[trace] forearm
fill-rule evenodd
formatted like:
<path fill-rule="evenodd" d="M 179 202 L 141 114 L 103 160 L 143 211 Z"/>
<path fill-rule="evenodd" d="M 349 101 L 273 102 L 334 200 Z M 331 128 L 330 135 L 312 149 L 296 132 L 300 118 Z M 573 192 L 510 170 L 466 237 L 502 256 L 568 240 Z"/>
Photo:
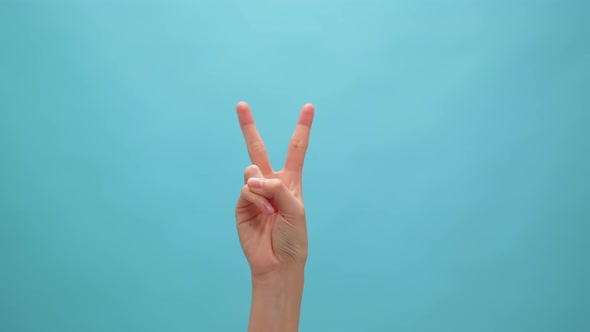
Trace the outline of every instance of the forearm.
<path fill-rule="evenodd" d="M 297 269 L 263 277 L 253 277 L 252 284 L 252 300 L 248 332 L 258 332 L 260 331 L 269 332 L 279 331 L 282 332 L 294 332 L 298 330 L 301 300 L 303 291 L 304 279 L 304 268 Z"/>

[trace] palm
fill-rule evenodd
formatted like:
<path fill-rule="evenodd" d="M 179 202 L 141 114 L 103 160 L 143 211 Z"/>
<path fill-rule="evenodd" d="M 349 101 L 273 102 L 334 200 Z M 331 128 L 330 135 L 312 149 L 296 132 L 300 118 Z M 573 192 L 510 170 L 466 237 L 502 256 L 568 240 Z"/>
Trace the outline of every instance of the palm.
<path fill-rule="evenodd" d="M 277 252 L 276 243 L 286 236 L 294 238 L 299 249 L 306 254 L 307 246 L 306 224 L 288 219 L 279 211 L 270 215 L 262 212 L 255 205 L 240 199 L 236 207 L 236 218 L 238 231 L 241 244 L 253 272 L 260 273 L 270 272 L 282 263 L 285 258 Z M 280 179 L 297 199 L 303 210 L 301 183 L 303 162 L 313 115 L 313 106 L 307 105 L 302 109 L 297 126 L 292 138 L 285 166 L 281 171 L 276 172 L 272 170 L 264 145 L 256 128 L 248 104 L 240 103 L 237 108 L 240 123 L 248 148 L 250 158 L 261 174 L 246 174 L 244 180 L 252 176 L 263 177 L 267 179 L 274 178 Z"/>
<path fill-rule="evenodd" d="M 237 226 L 241 244 L 247 258 L 252 267 L 261 273 L 268 272 L 281 263 L 281 259 L 276 254 L 276 250 L 273 246 L 272 238 L 282 226 L 290 225 L 290 221 L 285 219 L 280 213 L 275 213 L 271 215 L 262 213 L 256 206 L 250 203 L 244 206 L 236 206 L 236 212 Z M 265 176 L 265 178 L 279 178 L 285 183 L 293 183 L 292 176 L 283 172 L 279 172 Z"/>

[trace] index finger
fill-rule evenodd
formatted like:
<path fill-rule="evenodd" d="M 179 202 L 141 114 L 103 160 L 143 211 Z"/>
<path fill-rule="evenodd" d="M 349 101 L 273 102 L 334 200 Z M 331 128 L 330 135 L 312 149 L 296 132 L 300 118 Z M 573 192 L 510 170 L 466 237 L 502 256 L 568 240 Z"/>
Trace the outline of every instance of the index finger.
<path fill-rule="evenodd" d="M 285 169 L 298 173 L 302 172 L 303 165 L 305 156 L 309 142 L 310 131 L 314 115 L 314 106 L 311 104 L 305 104 L 300 113 L 296 127 L 291 139 L 289 146 L 285 165 Z"/>
<path fill-rule="evenodd" d="M 267 174 L 272 173 L 272 168 L 268 156 L 266 148 L 260 135 L 255 125 L 254 119 L 248 104 L 244 102 L 241 102 L 237 104 L 236 108 L 241 129 L 246 142 L 249 155 L 252 163 L 259 167 L 263 174 Z"/>

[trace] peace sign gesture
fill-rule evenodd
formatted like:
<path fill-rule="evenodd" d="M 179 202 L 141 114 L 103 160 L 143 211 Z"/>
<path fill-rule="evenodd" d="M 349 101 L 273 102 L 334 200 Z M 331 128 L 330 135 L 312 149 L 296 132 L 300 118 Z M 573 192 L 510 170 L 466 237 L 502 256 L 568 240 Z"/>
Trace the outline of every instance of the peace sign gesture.
<path fill-rule="evenodd" d="M 242 132 L 245 139 L 252 165 L 246 168 L 244 176 L 244 184 L 236 206 L 236 215 L 237 227 L 242 248 L 249 263 L 253 277 L 259 276 L 293 267 L 303 267 L 307 258 L 307 237 L 305 211 L 302 199 L 302 170 L 315 108 L 310 104 L 303 105 L 298 121 L 290 143 L 284 168 L 278 172 L 272 169 L 265 146 L 257 129 L 249 105 L 241 101 L 236 108 Z"/>

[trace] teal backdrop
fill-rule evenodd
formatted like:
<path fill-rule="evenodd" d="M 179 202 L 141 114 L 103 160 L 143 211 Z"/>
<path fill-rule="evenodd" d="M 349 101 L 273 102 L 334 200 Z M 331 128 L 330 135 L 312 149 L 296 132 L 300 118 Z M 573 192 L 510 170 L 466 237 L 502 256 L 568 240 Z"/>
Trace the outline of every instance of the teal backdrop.
<path fill-rule="evenodd" d="M 235 232 L 234 208 L 249 161 L 234 108 L 241 99 L 250 103 L 274 166 L 281 169 L 300 107 L 309 101 L 317 110 L 303 176 L 310 244 L 300 331 L 590 331 L 590 42 L 590 3 L 586 1 L 93 1 L 0 1 L 0 6 L 0 331 L 246 331 L 250 301 L 250 275 Z"/>

